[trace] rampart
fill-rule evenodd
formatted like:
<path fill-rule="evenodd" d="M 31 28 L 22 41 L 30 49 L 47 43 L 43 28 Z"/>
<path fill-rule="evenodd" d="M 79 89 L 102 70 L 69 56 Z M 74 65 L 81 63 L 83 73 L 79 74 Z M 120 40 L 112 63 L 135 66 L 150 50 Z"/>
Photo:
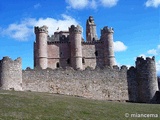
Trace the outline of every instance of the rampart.
<path fill-rule="evenodd" d="M 28 90 L 32 91 L 45 92 L 56 93 L 61 94 L 78 96 L 95 99 L 108 100 L 128 100 L 128 96 L 127 77 L 127 68 L 123 66 L 120 70 L 118 67 L 116 67 L 112 69 L 111 68 L 97 69 L 93 70 L 89 68 L 83 71 L 79 70 L 73 70 L 72 68 L 62 69 L 50 70 L 52 69 L 41 70 L 43 69 L 31 70 L 24 70 L 23 73 L 23 90 Z"/>
<path fill-rule="evenodd" d="M 65 69 L 60 68 L 56 69 L 43 69 L 39 68 L 22 70 L 21 66 L 21 59 L 19 58 L 14 61 L 7 57 L 4 57 L 0 62 L 0 72 L 1 70 L 0 78 L 0 89 L 7 90 L 13 89 L 17 91 L 28 91 L 45 92 L 83 97 L 92 99 L 105 100 L 115 100 L 122 101 L 126 100 L 134 102 L 155 103 L 158 101 L 160 104 L 160 94 L 157 81 L 155 65 L 155 61 L 154 57 L 152 58 L 146 58 L 146 59 L 138 57 L 136 61 L 136 66 L 128 69 L 125 65 L 120 68 L 117 66 L 109 67 L 109 66 L 101 68 L 92 69 L 88 67 L 84 70 L 76 69 L 78 70 L 68 67 Z"/>

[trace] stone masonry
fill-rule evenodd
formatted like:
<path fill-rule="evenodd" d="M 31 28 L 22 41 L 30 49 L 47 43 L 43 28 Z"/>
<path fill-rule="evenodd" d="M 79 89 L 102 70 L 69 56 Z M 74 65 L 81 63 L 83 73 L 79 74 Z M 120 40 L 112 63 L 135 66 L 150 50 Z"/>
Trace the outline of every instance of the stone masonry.
<path fill-rule="evenodd" d="M 12 60 L 8 57 L 4 57 L 0 62 L 0 89 L 5 90 L 28 91 L 46 92 L 60 94 L 78 96 L 92 99 L 105 100 L 112 100 L 125 101 L 149 103 L 160 103 L 160 95 L 156 73 L 155 61 L 154 57 L 150 58 L 148 57 L 145 59 L 141 57 L 138 57 L 135 63 L 135 67 L 130 67 L 129 69 L 125 66 L 121 66 L 121 68 L 115 65 L 115 61 L 113 47 L 113 28 L 104 27 L 101 31 L 101 36 L 100 40 L 97 39 L 96 32 L 96 28 L 93 17 L 89 17 L 87 21 L 87 42 L 83 41 L 81 36 L 82 28 L 78 25 L 76 26 L 72 25 L 69 29 L 69 31 L 64 31 L 56 32 L 52 37 L 48 36 L 47 26 L 39 27 L 35 27 L 36 41 L 34 44 L 34 69 L 27 68 L 26 70 L 22 70 L 22 63 L 21 58 L 17 58 L 16 60 Z"/>
<path fill-rule="evenodd" d="M 110 28 L 106 26 L 101 30 L 101 35 L 100 39 L 98 39 L 96 31 L 96 25 L 92 16 L 90 16 L 87 21 L 86 24 L 86 42 L 82 37 L 82 29 L 80 26 L 76 26 L 72 25 L 69 29 L 68 31 L 57 31 L 51 36 L 48 35 L 48 27 L 46 26 L 39 27 L 35 27 L 36 40 L 34 44 L 34 66 L 36 67 L 40 67 L 43 69 L 50 68 L 55 69 L 60 67 L 64 68 L 68 67 L 72 67 L 75 69 L 80 69 L 84 70 L 87 67 L 92 67 L 93 69 L 97 67 L 109 66 L 111 67 L 116 64 L 115 63 L 114 49 L 113 42 L 113 35 L 114 31 L 113 28 Z"/>
<path fill-rule="evenodd" d="M 103 69 L 103 70 L 98 68 L 96 69 L 87 68 L 86 70 L 75 70 L 71 68 L 63 69 L 54 69 L 56 70 L 46 69 L 45 70 L 39 69 L 31 70 L 31 69 L 23 71 L 23 90 L 28 90 L 42 92 L 46 92 L 62 94 L 68 95 L 79 96 L 93 99 L 106 100 L 128 100 L 128 96 L 127 77 L 127 68 L 123 67 L 120 69 L 116 67 L 114 68 L 107 68 Z"/>
<path fill-rule="evenodd" d="M 1 72 L 0 77 L 0 89 L 5 90 L 29 91 L 45 92 L 68 95 L 78 96 L 92 99 L 105 100 L 112 100 L 125 101 L 150 103 L 159 103 L 159 92 L 155 66 L 155 58 L 146 58 L 146 59 L 138 57 L 136 63 L 136 67 L 132 67 L 128 69 L 125 65 L 120 68 L 118 66 L 98 68 L 94 69 L 88 67 L 84 70 L 74 70 L 73 68 L 69 67 L 65 69 L 59 68 L 53 70 L 49 68 L 45 69 L 38 68 L 32 69 L 27 68 L 26 70 L 22 70 L 21 66 L 21 59 L 19 58 L 14 61 L 7 57 L 4 57 L 0 62 L 0 68 Z"/>
<path fill-rule="evenodd" d="M 0 89 L 6 90 L 11 89 L 18 90 L 16 91 L 21 91 L 22 89 L 22 67 L 21 58 L 18 58 L 15 60 L 14 61 L 12 60 L 8 57 L 4 57 L 0 62 Z"/>

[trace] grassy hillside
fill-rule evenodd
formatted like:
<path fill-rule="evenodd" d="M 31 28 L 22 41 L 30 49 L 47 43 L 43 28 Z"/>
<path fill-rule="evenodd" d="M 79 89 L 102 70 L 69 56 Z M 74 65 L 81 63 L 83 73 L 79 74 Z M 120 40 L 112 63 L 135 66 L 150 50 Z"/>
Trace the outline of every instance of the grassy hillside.
<path fill-rule="evenodd" d="M 39 120 L 37 119 L 46 120 L 138 120 L 156 120 L 160 119 L 160 105 L 152 104 L 142 104 L 126 103 L 114 102 L 104 101 L 90 100 L 82 98 L 69 96 L 58 95 L 46 93 L 25 92 L 5 91 L 0 91 L 0 120 Z M 131 118 L 130 115 L 135 113 L 142 114 L 159 114 L 159 118 Z M 128 119 L 127 117 L 126 119 L 125 115 L 129 115 Z"/>

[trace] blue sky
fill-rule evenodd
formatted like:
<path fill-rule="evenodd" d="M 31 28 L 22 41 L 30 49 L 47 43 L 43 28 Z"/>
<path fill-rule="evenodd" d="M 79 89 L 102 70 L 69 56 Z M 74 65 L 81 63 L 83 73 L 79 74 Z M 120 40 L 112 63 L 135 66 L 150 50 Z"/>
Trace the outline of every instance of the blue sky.
<path fill-rule="evenodd" d="M 135 64 L 135 60 L 137 56 L 155 56 L 156 58 L 157 71 L 160 75 L 160 0 L 0 0 L 0 18 L 1 16 L 0 25 L 0 60 L 4 56 L 8 56 L 14 59 L 21 57 L 23 61 L 23 69 L 29 66 L 29 67 L 33 68 L 33 43 L 35 40 L 34 30 L 34 26 L 38 26 L 47 25 L 49 28 L 49 35 L 53 34 L 59 26 L 59 30 L 68 30 L 68 27 L 73 24 L 77 25 L 78 24 L 83 27 L 83 36 L 85 39 L 85 30 L 86 20 L 90 15 L 94 17 L 97 28 L 97 34 L 100 39 L 100 30 L 105 26 L 114 27 L 114 35 L 115 53 L 117 64 L 120 65 L 124 65 L 131 66 Z"/>

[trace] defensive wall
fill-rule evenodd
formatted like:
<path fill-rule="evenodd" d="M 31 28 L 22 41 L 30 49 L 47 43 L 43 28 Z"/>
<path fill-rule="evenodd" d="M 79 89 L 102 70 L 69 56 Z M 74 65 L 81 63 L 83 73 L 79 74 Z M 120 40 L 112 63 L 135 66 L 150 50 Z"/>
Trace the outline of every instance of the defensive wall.
<path fill-rule="evenodd" d="M 117 100 L 121 101 L 126 100 L 134 102 L 154 103 L 158 100 L 157 95 L 157 91 L 159 93 L 157 78 L 156 76 L 155 61 L 154 57 L 152 58 L 146 58 L 146 59 L 138 57 L 136 61 L 136 66 L 128 69 L 125 65 L 120 68 L 117 66 L 92 69 L 88 67 L 84 70 L 79 69 L 75 70 L 73 68 L 69 67 L 65 69 L 60 68 L 55 70 L 51 69 L 41 69 L 39 68 L 22 70 L 21 58 L 12 61 L 9 57 L 4 57 L 0 62 L 0 68 L 1 72 L 0 77 L 0 89 L 8 90 L 13 89 L 19 91 L 28 91 L 45 92 L 68 95 L 79 96 L 92 99 L 107 100 Z"/>
<path fill-rule="evenodd" d="M 104 100 L 128 100 L 127 73 L 127 68 L 123 66 L 120 70 L 118 67 L 112 68 L 114 69 L 108 68 L 104 68 L 103 70 L 98 68 L 94 70 L 89 68 L 85 70 L 73 70 L 72 68 L 62 69 L 50 70 L 52 69 L 46 69 L 44 70 L 40 69 L 30 70 L 32 69 L 24 70 L 23 73 L 23 90 L 28 90 L 42 92 L 46 92 L 62 94 L 69 95 L 79 96 L 88 98 Z"/>

